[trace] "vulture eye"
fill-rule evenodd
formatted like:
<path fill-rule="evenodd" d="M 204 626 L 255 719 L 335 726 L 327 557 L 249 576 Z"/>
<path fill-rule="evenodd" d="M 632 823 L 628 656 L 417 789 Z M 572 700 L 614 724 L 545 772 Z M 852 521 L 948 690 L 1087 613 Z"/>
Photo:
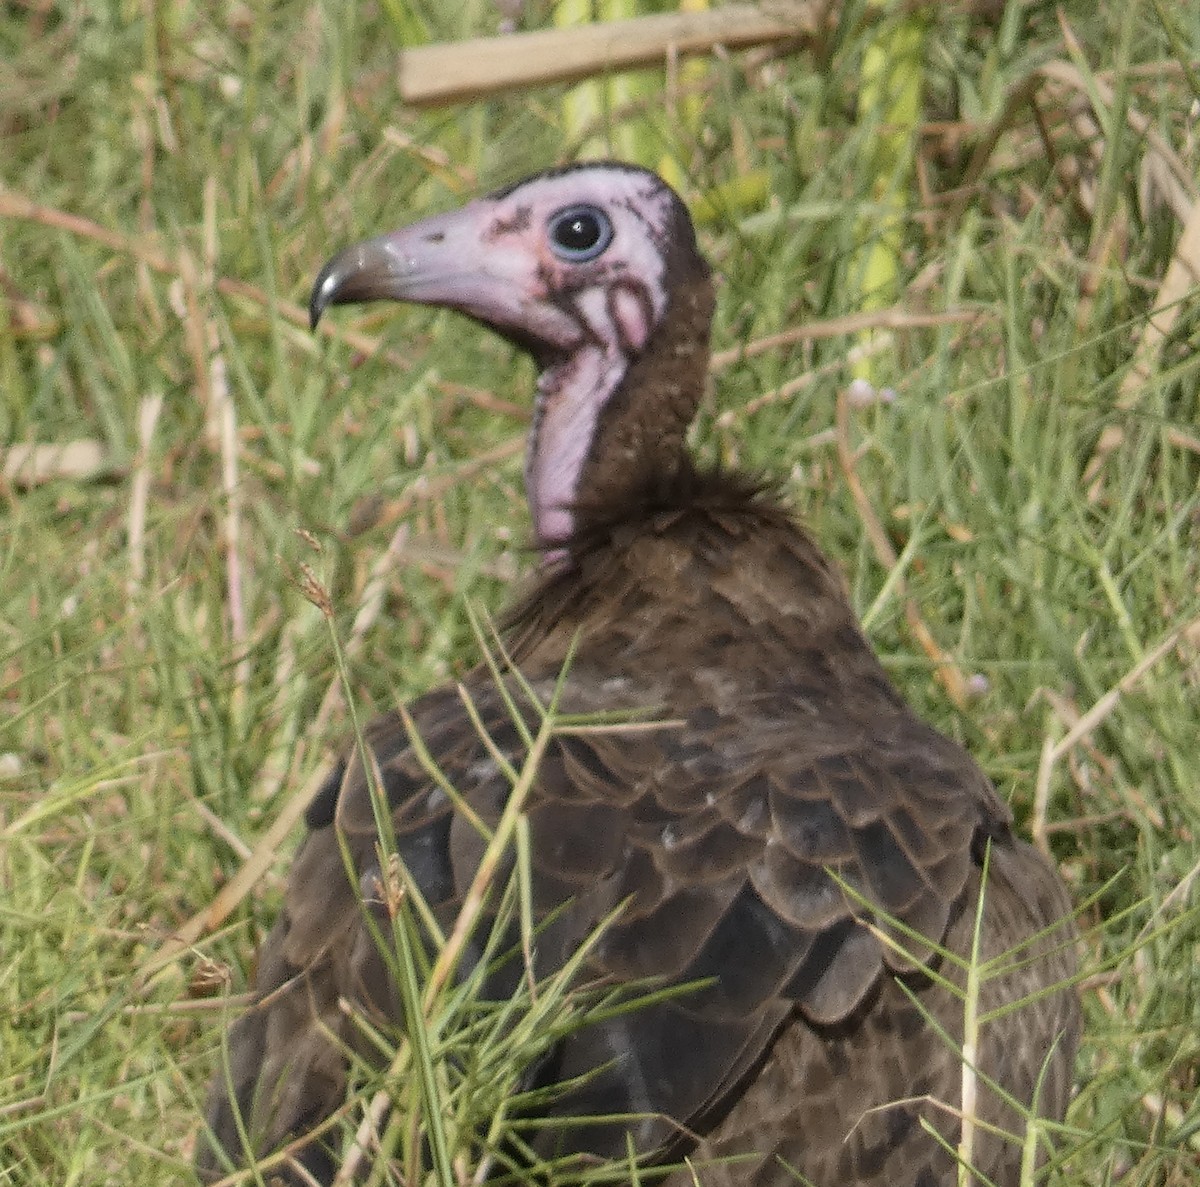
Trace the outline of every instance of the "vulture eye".
<path fill-rule="evenodd" d="M 585 262 L 596 258 L 608 247 L 613 235 L 613 228 L 607 215 L 596 206 L 582 205 L 568 208 L 558 212 L 551 217 L 548 226 L 550 246 L 553 252 L 561 259 L 568 262 Z"/>

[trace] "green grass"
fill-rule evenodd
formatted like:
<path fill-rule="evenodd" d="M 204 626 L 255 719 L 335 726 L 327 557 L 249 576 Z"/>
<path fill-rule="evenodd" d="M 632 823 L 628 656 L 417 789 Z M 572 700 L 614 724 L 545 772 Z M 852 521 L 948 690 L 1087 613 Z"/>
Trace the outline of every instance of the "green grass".
<path fill-rule="evenodd" d="M 286 316 L 334 248 L 570 156 L 560 89 L 418 114 L 398 105 L 393 79 L 400 32 L 449 40 L 495 27 L 489 5 L 57 5 L 25 2 L 0 9 L 0 443 L 97 441 L 106 461 L 102 475 L 0 487 L 0 1184 L 185 1183 L 204 1085 L 216 1063 L 226 992 L 246 989 L 256 941 L 273 919 L 296 830 L 235 913 L 147 980 L 138 974 L 179 927 L 208 904 L 350 731 L 330 628 L 301 588 L 306 564 L 328 592 L 355 705 L 364 719 L 466 668 L 478 653 L 467 605 L 498 608 L 528 559 L 519 452 L 532 370 L 508 349 L 448 314 L 377 307 L 337 315 L 332 335 L 314 338 Z M 1084 915 L 1086 1029 L 1059 1183 L 1190 1184 L 1200 1160 L 1200 999 L 1195 972 L 1200 819 L 1200 382 L 1195 296 L 1184 295 L 1165 341 L 1138 354 L 1182 225 L 1162 198 L 1163 144 L 1196 192 L 1200 22 L 1185 5 L 1034 2 L 989 21 L 959 5 L 929 5 L 919 23 L 925 86 L 917 135 L 857 104 L 867 46 L 897 31 L 852 2 L 827 44 L 765 65 L 734 54 L 703 71 L 699 122 L 638 102 L 587 135 L 614 138 L 632 122 L 649 165 L 673 157 L 722 283 L 713 345 L 720 351 L 878 306 L 863 286 L 863 258 L 877 229 L 892 299 L 906 311 L 973 315 L 893 332 L 806 337 L 722 366 L 693 436 L 699 454 L 784 476 L 790 499 L 839 562 L 890 672 L 921 713 L 967 744 L 1012 803 L 1024 830 L 1040 822 Z M 849 412 L 855 477 L 899 560 L 881 559 L 836 447 L 837 396 L 862 374 L 896 399 Z M 971 700 L 951 699 L 905 615 L 905 596 L 966 681 Z M 1114 689 L 1120 693 L 1093 728 L 1044 769 L 1045 817 L 1034 811 L 1042 753 Z M 1074 66 L 1028 88 L 1036 104 L 1006 102 L 1047 62 Z M 153 433 L 141 443 L 138 415 L 152 397 L 163 399 Z M 1125 679 L 1164 639 L 1174 641 L 1137 680 Z M 350 329 L 379 340 L 378 351 L 347 342 Z"/>

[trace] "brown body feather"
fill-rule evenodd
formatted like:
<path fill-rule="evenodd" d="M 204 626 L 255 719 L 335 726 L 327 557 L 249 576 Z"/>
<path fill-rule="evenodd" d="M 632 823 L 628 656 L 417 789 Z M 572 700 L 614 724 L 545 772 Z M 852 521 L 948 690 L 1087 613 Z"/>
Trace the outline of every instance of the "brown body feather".
<path fill-rule="evenodd" d="M 659 976 L 681 984 L 717 975 L 715 985 L 567 1040 L 555 1064 L 563 1080 L 623 1056 L 624 1063 L 563 1104 L 564 1111 L 659 1114 L 701 1134 L 720 1118 L 694 1159 L 758 1152 L 761 1159 L 703 1171 L 703 1185 L 792 1183 L 788 1165 L 818 1184 L 883 1183 L 921 1187 L 953 1181 L 953 1161 L 919 1127 L 922 1114 L 955 1144 L 962 1072 L 956 1053 L 921 1017 L 925 1009 L 953 1041 L 961 1041 L 964 1003 L 917 966 L 931 951 L 897 932 L 898 952 L 854 920 L 869 913 L 824 872 L 826 867 L 884 912 L 963 958 L 971 952 L 985 841 L 991 842 L 980 957 L 988 961 L 1052 926 L 1070 911 L 1058 878 L 1040 856 L 1009 833 L 1009 813 L 966 752 L 916 718 L 900 699 L 858 630 L 837 578 L 808 536 L 745 485 L 680 476 L 687 498 L 672 507 L 664 492 L 641 518 L 586 532 L 574 565 L 542 581 L 514 613 L 510 633 L 521 672 L 547 697 L 574 641 L 562 708 L 574 713 L 668 707 L 676 727 L 563 738 L 550 748 L 528 806 L 537 911 L 573 904 L 538 949 L 544 973 L 626 898 L 631 906 L 606 933 L 588 967 L 592 976 L 620 981 Z M 284 915 L 265 947 L 258 984 L 266 1004 L 239 1023 L 230 1040 L 233 1074 L 248 1117 L 257 1092 L 266 1150 L 301 1133 L 343 1100 L 344 1063 L 322 1028 L 354 1042 L 338 998 L 397 1020 L 400 1008 L 343 866 L 333 822 L 335 815 L 361 875 L 377 868 L 375 824 L 366 783 L 354 768 L 337 772 L 310 813 L 311 834 L 292 872 Z M 368 734 L 387 789 L 399 851 L 439 914 L 451 917 L 483 851 L 476 832 L 431 785 L 397 718 L 383 718 Z M 1077 1022 L 1074 994 L 1062 988 L 986 1025 L 980 1067 L 1021 1103 L 1032 1103 L 1046 1064 L 1038 1110 L 1061 1117 L 1069 1090 Z M 413 718 L 443 771 L 485 820 L 496 821 L 508 787 L 450 689 L 414 703 Z M 1015 972 L 984 983 L 981 1013 L 1067 979 L 1074 968 L 1069 936 L 1061 930 L 1014 955 Z M 493 735 L 520 764 L 520 742 L 490 677 L 480 671 L 468 684 Z M 1016 1183 L 1021 1147 L 981 1131 L 974 1163 L 996 1184 Z M 688 1148 L 671 1124 L 647 1121 L 633 1127 L 639 1150 L 674 1157 Z M 1024 1123 L 987 1087 L 980 1087 L 980 1119 L 1019 1136 Z M 625 1127 L 575 1131 L 578 1148 L 620 1158 Z M 229 1102 L 218 1090 L 208 1120 L 225 1146 L 238 1148 Z M 962 986 L 964 974 L 942 959 L 936 971 Z"/>

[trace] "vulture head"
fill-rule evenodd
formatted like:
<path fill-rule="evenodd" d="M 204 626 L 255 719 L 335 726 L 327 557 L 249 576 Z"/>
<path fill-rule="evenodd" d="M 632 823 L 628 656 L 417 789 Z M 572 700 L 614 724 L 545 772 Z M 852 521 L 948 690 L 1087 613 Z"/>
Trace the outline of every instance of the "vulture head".
<path fill-rule="evenodd" d="M 605 161 L 547 171 L 459 208 L 343 249 L 322 268 L 312 291 L 309 314 L 314 327 L 329 305 L 385 299 L 451 308 L 473 318 L 529 353 L 540 371 L 526 467 L 526 483 L 538 545 L 549 555 L 560 556 L 592 507 L 614 506 L 672 478 L 683 461 L 683 437 L 703 391 L 713 299 L 709 267 L 699 252 L 690 218 L 680 198 L 655 174 L 633 166 Z"/>

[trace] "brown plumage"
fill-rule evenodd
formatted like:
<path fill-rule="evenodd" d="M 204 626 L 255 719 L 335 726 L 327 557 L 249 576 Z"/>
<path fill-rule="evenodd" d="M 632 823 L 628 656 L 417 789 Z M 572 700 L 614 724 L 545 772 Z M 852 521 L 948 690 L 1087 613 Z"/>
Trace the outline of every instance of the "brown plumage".
<path fill-rule="evenodd" d="M 627 1123 L 539 1131 L 536 1151 L 624 1157 L 628 1138 L 648 1163 L 689 1155 L 703 1187 L 784 1187 L 799 1173 L 820 1187 L 932 1187 L 955 1182 L 955 1161 L 920 1125 L 925 1117 L 953 1148 L 960 1138 L 962 1002 L 946 984 L 963 986 L 987 855 L 980 959 L 1015 954 L 981 989 L 980 1016 L 1020 1002 L 981 1028 L 974 1165 L 996 1185 L 1017 1184 L 1025 1122 L 1002 1095 L 1059 1119 L 1068 1103 L 1078 1024 L 1069 900 L 1054 870 L 1011 832 L 1009 811 L 965 751 L 912 715 L 863 638 L 836 572 L 768 490 L 735 475 L 696 473 L 682 443 L 705 383 L 713 289 L 683 205 L 653 173 L 607 163 L 546 173 L 454 212 L 347 250 L 327 265 L 313 290 L 314 321 L 329 303 L 387 297 L 457 307 L 531 351 L 541 371 L 526 477 L 543 568 L 507 627 L 512 662 L 545 700 L 574 647 L 560 705 L 570 713 L 652 710 L 659 728 L 559 736 L 549 747 L 527 804 L 537 916 L 565 907 L 536 939 L 537 971 L 553 971 L 614 908 L 627 904 L 587 960 L 586 979 L 620 983 L 645 977 L 704 987 L 568 1036 L 536 1074 L 547 1083 L 605 1069 L 548 1109 L 556 1115 L 638 1114 Z M 240 1109 L 258 1155 L 300 1135 L 342 1103 L 348 1069 L 336 1042 L 357 1045 L 339 997 L 378 1018 L 399 1020 L 401 1007 L 343 864 L 339 833 L 361 885 L 378 873 L 377 832 L 367 784 L 355 759 L 333 771 L 308 812 L 309 833 L 292 869 L 284 909 L 259 958 L 258 999 L 229 1035 L 231 1098 L 220 1073 L 211 1092 L 197 1166 L 210 1179 L 245 1159 L 234 1111 Z M 397 850 L 440 918 L 451 921 L 484 848 L 477 832 L 430 781 L 397 716 L 380 719 L 367 734 L 389 799 Z M 419 732 L 445 774 L 484 821 L 496 822 L 510 789 L 453 689 L 439 689 L 409 706 Z M 494 741 L 519 766 L 522 740 L 493 678 L 482 668 L 465 682 Z M 328 1149 L 310 1142 L 299 1159 L 321 1183 L 336 1169 Z M 531 723 L 536 715 L 511 672 L 504 683 Z M 691 1172 L 674 1171 L 669 1187 L 691 1185 Z"/>

